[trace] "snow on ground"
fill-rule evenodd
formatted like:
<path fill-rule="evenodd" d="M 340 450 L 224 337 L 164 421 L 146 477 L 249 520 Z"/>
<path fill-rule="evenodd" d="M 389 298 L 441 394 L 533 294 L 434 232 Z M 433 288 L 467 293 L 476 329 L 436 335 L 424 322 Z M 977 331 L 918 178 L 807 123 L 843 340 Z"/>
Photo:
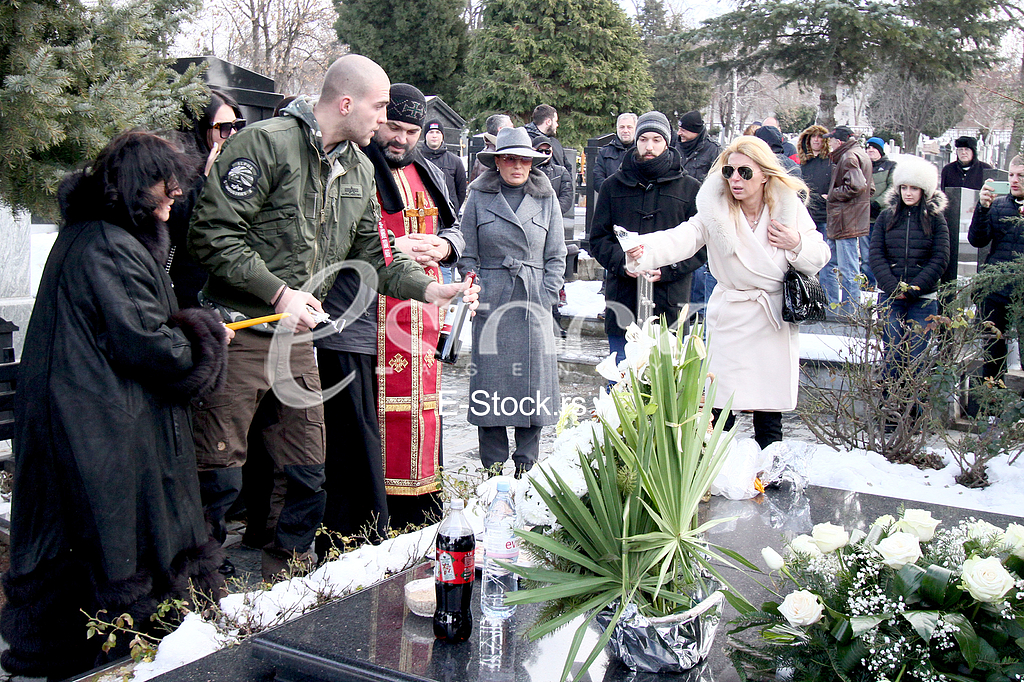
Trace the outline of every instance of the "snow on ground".
<path fill-rule="evenodd" d="M 605 300 L 603 294 L 599 293 L 602 283 L 598 281 L 577 280 L 565 284 L 567 304 L 559 310 L 563 317 L 577 317 L 596 318 L 598 314 L 603 312 L 605 308 Z"/>
<path fill-rule="evenodd" d="M 910 464 L 893 464 L 879 454 L 862 450 L 838 451 L 824 445 L 818 445 L 811 459 L 809 469 L 809 482 L 815 485 L 910 500 L 919 501 L 1024 517 L 1024 458 L 1010 466 L 1008 455 L 1002 455 L 988 462 L 988 472 L 991 485 L 982 489 L 970 489 L 955 483 L 955 476 L 961 472 L 946 449 L 934 451 L 946 461 L 945 469 L 937 470 L 920 470 Z"/>

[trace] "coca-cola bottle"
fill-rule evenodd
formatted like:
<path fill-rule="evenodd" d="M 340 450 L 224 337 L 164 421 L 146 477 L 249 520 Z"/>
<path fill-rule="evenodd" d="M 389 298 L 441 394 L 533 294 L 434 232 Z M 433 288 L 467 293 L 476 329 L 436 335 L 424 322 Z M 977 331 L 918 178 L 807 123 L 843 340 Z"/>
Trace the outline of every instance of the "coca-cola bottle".
<path fill-rule="evenodd" d="M 435 353 L 435 358 L 447 364 L 456 364 L 461 344 L 461 335 L 463 327 L 469 315 L 469 305 L 465 303 L 463 296 L 459 295 L 456 299 L 451 302 L 446 310 Z M 474 272 L 468 272 L 466 278 L 471 288 L 476 276 Z"/>
<path fill-rule="evenodd" d="M 438 529 L 434 571 L 436 599 L 436 608 L 433 620 L 433 629 L 436 638 L 452 642 L 467 641 L 472 631 L 471 599 L 475 572 L 475 535 L 463 512 L 464 502 L 460 498 L 451 501 L 451 510 Z"/>

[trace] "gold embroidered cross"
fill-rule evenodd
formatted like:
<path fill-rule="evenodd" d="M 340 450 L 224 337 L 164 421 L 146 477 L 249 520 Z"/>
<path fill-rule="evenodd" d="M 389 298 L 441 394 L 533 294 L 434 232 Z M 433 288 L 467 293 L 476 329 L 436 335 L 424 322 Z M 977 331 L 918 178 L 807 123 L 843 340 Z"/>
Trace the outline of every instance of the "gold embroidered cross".
<path fill-rule="evenodd" d="M 435 207 L 426 207 L 426 192 L 418 190 L 415 194 L 415 199 L 416 207 L 403 210 L 403 216 L 417 219 L 417 225 L 412 229 L 412 233 L 427 234 L 426 228 L 427 216 L 438 216 L 440 211 Z"/>

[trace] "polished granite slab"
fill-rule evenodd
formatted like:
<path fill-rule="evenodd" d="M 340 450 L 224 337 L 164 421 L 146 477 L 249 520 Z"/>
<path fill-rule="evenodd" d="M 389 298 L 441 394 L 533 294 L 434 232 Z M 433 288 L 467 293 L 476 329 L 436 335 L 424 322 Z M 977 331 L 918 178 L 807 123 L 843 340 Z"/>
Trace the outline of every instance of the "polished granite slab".
<path fill-rule="evenodd" d="M 500 627 L 482 622 L 478 606 L 478 582 L 474 597 L 474 632 L 469 642 L 453 645 L 433 640 L 430 619 L 414 615 L 404 606 L 404 583 L 430 574 L 427 566 L 420 566 L 264 633 L 232 649 L 222 651 L 162 676 L 160 680 L 191 680 L 230 681 L 275 679 L 284 680 L 434 680 L 438 682 L 546 682 L 558 680 L 575 628 L 571 625 L 532 643 L 524 637 L 538 611 L 538 605 L 521 605 L 515 616 Z M 967 517 L 982 518 L 1001 527 L 1019 518 L 811 486 L 801 493 L 790 490 L 771 490 L 762 502 L 714 499 L 702 508 L 702 518 L 729 518 L 709 532 L 709 541 L 732 548 L 760 565 L 760 548 L 768 546 L 781 550 L 787 538 L 810 531 L 813 524 L 827 522 L 865 530 L 880 514 L 897 514 L 901 506 L 928 509 L 948 527 Z M 612 682 L 671 682 L 705 680 L 730 682 L 738 677 L 718 645 L 701 669 L 688 675 L 648 675 L 632 673 L 603 653 L 581 680 Z M 755 604 L 766 598 L 763 590 L 744 575 L 729 578 Z M 599 636 L 595 629 L 589 632 L 582 651 L 588 651 Z M 718 633 L 718 644 L 725 641 L 725 626 Z M 735 614 L 727 609 L 726 619 Z"/>

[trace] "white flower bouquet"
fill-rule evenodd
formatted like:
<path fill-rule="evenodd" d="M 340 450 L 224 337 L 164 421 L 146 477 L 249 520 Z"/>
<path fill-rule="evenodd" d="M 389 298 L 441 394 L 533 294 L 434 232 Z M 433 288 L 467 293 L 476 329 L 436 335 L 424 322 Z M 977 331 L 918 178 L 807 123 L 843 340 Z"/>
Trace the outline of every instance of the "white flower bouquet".
<path fill-rule="evenodd" d="M 782 677 L 796 681 L 897 682 L 912 680 L 921 682 L 981 680 L 992 682 L 1024 680 L 1024 525 L 1010 524 L 1005 530 L 983 521 L 967 520 L 950 529 L 938 529 L 940 522 L 927 511 L 907 509 L 898 520 L 889 515 L 879 518 L 866 533 L 828 524 L 816 525 L 811 535 L 798 536 L 789 543 L 786 559 L 769 547 L 761 552 L 774 583 L 768 588 L 780 597 L 782 586 L 791 583 L 796 587 L 779 602 L 766 602 L 759 611 L 745 613 L 731 623 L 728 653 L 743 680 Z"/>

